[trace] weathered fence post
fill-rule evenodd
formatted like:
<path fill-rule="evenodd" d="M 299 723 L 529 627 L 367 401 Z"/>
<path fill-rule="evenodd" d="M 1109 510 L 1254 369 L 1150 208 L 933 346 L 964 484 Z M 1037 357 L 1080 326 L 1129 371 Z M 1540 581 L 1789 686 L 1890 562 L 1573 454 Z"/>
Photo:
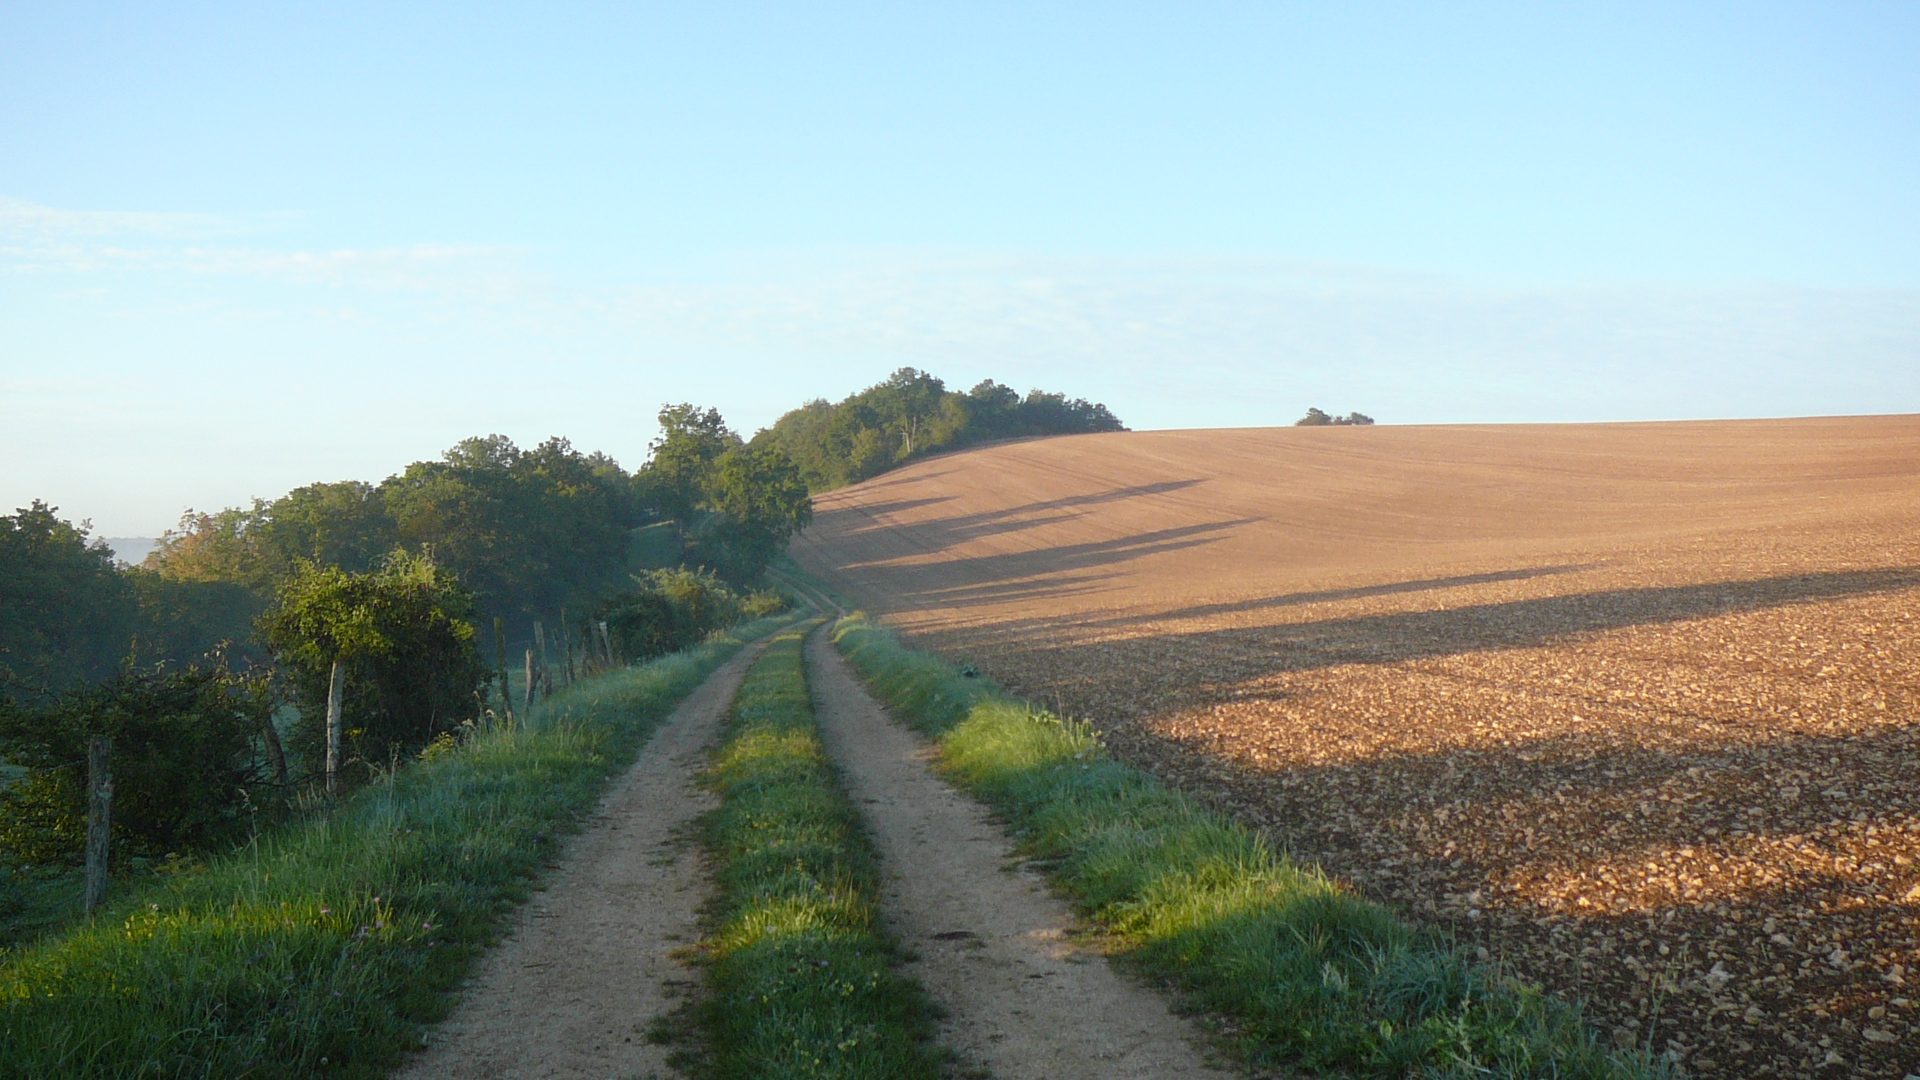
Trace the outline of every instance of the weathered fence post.
<path fill-rule="evenodd" d="M 326 737 L 325 780 L 327 796 L 330 802 L 336 798 L 338 768 L 339 764 L 345 669 L 342 660 L 336 659 L 332 666 L 326 714 Z"/>
<path fill-rule="evenodd" d="M 536 669 L 533 649 L 528 649 L 525 653 L 524 675 L 525 679 L 524 698 L 524 707 L 529 711 L 535 702 L 536 680 Z"/>
<path fill-rule="evenodd" d="M 107 886 L 110 845 L 112 787 L 111 764 L 112 739 L 108 737 L 94 737 L 89 740 L 88 765 L 88 819 L 85 846 L 85 876 L 83 898 L 83 911 L 90 915 L 104 898 Z"/>
<path fill-rule="evenodd" d="M 506 719 L 510 721 L 513 715 L 503 618 L 496 615 L 494 622 L 494 631 L 499 679 L 499 686 L 503 713 Z"/>
<path fill-rule="evenodd" d="M 550 697 L 553 689 L 549 669 L 547 642 L 542 622 L 535 620 L 534 625 L 535 642 L 538 653 L 537 668 L 542 686 L 542 697 Z"/>
<path fill-rule="evenodd" d="M 608 670 L 615 670 L 619 666 L 610 639 L 607 622 L 602 620 L 597 622 L 597 628 L 605 655 Z"/>

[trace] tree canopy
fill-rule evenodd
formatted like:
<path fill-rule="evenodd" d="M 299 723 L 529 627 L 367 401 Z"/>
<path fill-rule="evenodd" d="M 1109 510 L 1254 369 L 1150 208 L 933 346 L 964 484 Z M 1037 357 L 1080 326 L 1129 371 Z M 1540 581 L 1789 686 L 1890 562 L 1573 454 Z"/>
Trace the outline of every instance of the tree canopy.
<path fill-rule="evenodd" d="M 1331 415 L 1318 408 L 1309 408 L 1306 415 L 1293 426 L 1361 426 L 1375 424 L 1374 418 L 1355 411 L 1343 417 Z"/>
<path fill-rule="evenodd" d="M 907 366 L 883 381 L 835 404 L 817 398 L 780 417 L 772 427 L 755 435 L 754 446 L 776 445 L 793 460 L 811 491 L 818 492 L 860 481 L 924 454 L 999 439 L 1126 430 L 1106 406 L 1035 389 L 1023 397 L 1011 388 L 986 379 L 964 394 L 948 390 L 940 378 Z"/>

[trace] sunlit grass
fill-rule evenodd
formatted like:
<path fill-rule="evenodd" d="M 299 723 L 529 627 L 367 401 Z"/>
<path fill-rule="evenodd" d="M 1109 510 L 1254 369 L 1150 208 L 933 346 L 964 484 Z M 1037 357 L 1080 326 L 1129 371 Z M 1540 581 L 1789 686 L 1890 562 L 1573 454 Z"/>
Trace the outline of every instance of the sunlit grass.
<path fill-rule="evenodd" d="M 980 678 L 966 678 L 934 656 L 909 649 L 858 613 L 835 626 L 835 641 L 874 692 L 900 717 L 940 741 L 942 770 L 1004 814 L 1015 826 L 1025 855 L 1055 864 L 1051 876 L 1091 918 L 1118 936 L 1140 969 L 1179 988 L 1192 1006 L 1230 1020 L 1231 1047 L 1250 1064 L 1373 1077 L 1490 1077 L 1631 1080 L 1660 1074 L 1652 1063 L 1606 1053 L 1574 1008 L 1469 960 L 1457 947 L 1270 850 L 1257 835 L 1109 756 L 1091 728 L 1035 709 Z"/>
<path fill-rule="evenodd" d="M 0 958 L 0 1077 L 372 1077 L 385 1075 L 451 1006 L 451 989 L 502 926 L 502 917 L 528 896 L 538 871 L 594 804 L 609 774 L 630 761 L 658 721 L 745 641 L 774 629 L 770 620 L 684 653 L 576 686 L 535 707 L 518 725 L 479 728 L 453 747 L 383 777 L 346 800 L 333 814 L 283 828 L 166 885 L 129 890 L 89 923 Z"/>
<path fill-rule="evenodd" d="M 902 1080 L 940 1075 L 927 1043 L 927 1005 L 917 986 L 891 972 L 892 948 L 876 926 L 877 884 L 872 857 L 815 732 L 801 650 L 801 632 L 778 636 L 746 678 L 730 714 L 729 737 L 708 776 L 723 803 L 704 823 L 719 888 L 716 927 L 707 942 L 711 996 L 699 1010 L 712 1055 L 705 1065 L 718 1077 L 764 1080 L 815 1078 Z"/>

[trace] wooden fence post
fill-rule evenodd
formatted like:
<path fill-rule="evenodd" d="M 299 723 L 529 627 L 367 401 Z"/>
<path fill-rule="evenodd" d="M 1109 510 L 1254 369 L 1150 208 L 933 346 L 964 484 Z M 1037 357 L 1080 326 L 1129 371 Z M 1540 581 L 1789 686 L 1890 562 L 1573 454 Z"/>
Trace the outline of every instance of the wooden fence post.
<path fill-rule="evenodd" d="M 90 915 L 104 898 L 107 886 L 110 849 L 111 807 L 112 798 L 111 755 L 112 739 L 108 737 L 94 737 L 89 740 L 88 767 L 88 820 L 85 847 L 85 879 L 83 897 L 83 911 Z"/>
<path fill-rule="evenodd" d="M 533 623 L 536 648 L 538 652 L 537 667 L 542 686 L 542 697 L 551 697 L 552 685 L 549 670 L 547 643 L 542 622 L 537 620 Z"/>
<path fill-rule="evenodd" d="M 611 644 L 607 623 L 603 620 L 597 622 L 597 628 L 605 655 L 608 671 L 617 670 L 618 662 Z"/>
<path fill-rule="evenodd" d="M 494 631 L 499 679 L 499 689 L 504 717 L 510 721 L 513 715 L 503 618 L 496 615 L 494 622 Z"/>
<path fill-rule="evenodd" d="M 325 780 L 327 796 L 330 802 L 335 799 L 337 788 L 337 773 L 339 764 L 345 669 L 341 659 L 336 659 L 332 666 L 326 714 L 326 739 Z"/>
<path fill-rule="evenodd" d="M 525 654 L 524 677 L 525 675 L 524 707 L 530 710 L 535 701 L 536 679 L 536 671 L 533 649 L 527 649 Z"/>

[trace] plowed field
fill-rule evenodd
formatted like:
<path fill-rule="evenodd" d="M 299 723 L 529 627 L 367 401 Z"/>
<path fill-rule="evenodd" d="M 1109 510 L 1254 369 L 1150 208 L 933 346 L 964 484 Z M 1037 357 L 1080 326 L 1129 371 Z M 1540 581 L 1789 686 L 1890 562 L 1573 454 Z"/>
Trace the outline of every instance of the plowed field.
<path fill-rule="evenodd" d="M 1128 433 L 1010 443 L 921 462 L 818 499 L 816 523 L 793 547 L 800 562 L 925 645 L 972 660 L 1011 688 L 1095 722 L 1118 752 L 1270 832 L 1276 842 L 1425 921 L 1444 924 L 1527 979 L 1583 999 L 1603 1035 L 1680 1059 L 1693 1076 L 1904 1076 L 1920 1066 L 1920 416 L 1674 424 L 1334 428 Z"/>

